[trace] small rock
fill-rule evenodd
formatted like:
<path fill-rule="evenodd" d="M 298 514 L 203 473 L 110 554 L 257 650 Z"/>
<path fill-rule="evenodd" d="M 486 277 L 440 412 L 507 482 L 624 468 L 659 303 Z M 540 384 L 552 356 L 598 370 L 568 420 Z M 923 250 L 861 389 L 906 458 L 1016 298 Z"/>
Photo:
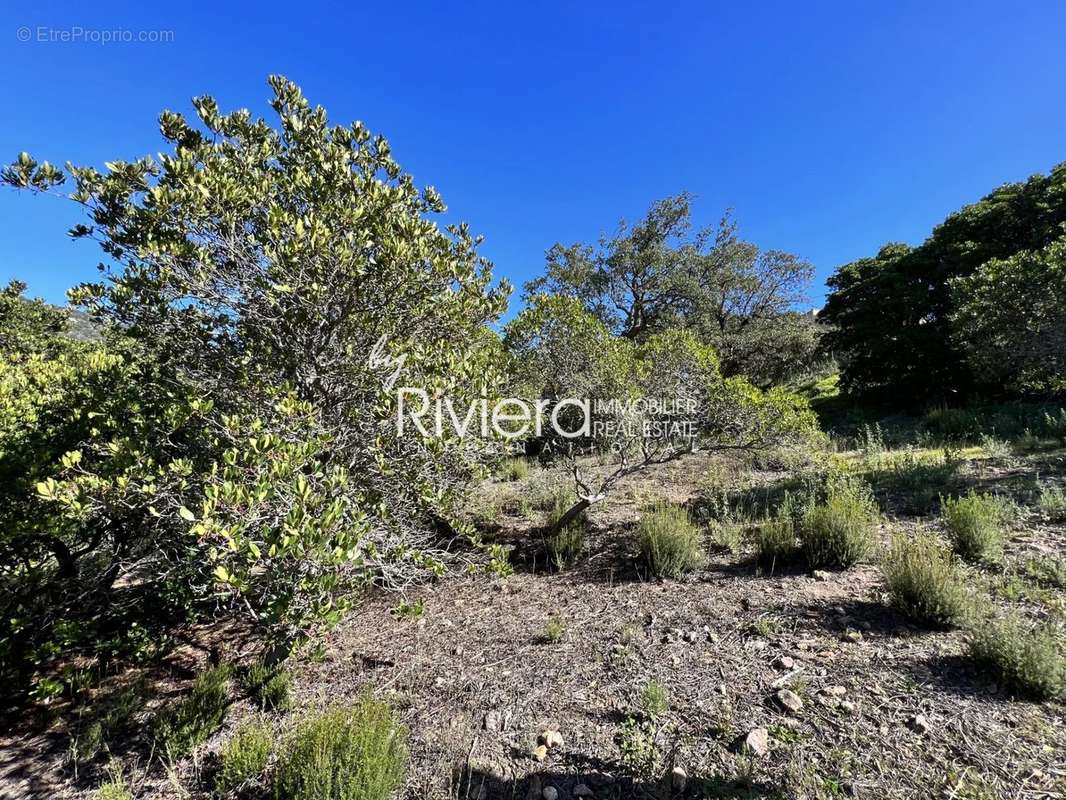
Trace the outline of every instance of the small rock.
<path fill-rule="evenodd" d="M 836 697 L 840 697 L 844 696 L 847 692 L 846 688 L 840 685 L 836 685 L 827 688 L 826 691 L 829 694 Z"/>
<path fill-rule="evenodd" d="M 574 788 L 572 792 L 573 797 L 578 798 L 590 797 L 594 796 L 593 790 L 587 785 L 583 783 L 579 783 Z"/>
<path fill-rule="evenodd" d="M 688 777 L 686 772 L 682 766 L 675 766 L 672 771 L 671 776 L 671 783 L 672 787 L 675 792 L 684 792 L 687 785 Z"/>
<path fill-rule="evenodd" d="M 787 670 L 794 668 L 795 660 L 788 656 L 780 656 L 773 662 L 773 666 L 778 669 Z"/>
<path fill-rule="evenodd" d="M 863 636 L 860 631 L 853 629 L 849 629 L 843 634 L 842 639 L 849 642 L 856 643 L 863 641 Z"/>
<path fill-rule="evenodd" d="M 763 728 L 755 728 L 735 742 L 734 747 L 738 752 L 752 754 L 760 757 L 766 754 L 769 749 L 769 735 L 767 729 Z"/>
<path fill-rule="evenodd" d="M 544 730 L 538 739 L 540 743 L 549 749 L 553 749 L 562 746 L 564 742 L 562 735 L 556 730 Z"/>
<path fill-rule="evenodd" d="M 812 573 L 814 580 L 821 582 L 826 582 L 831 580 L 833 576 L 829 572 L 822 570 L 816 570 Z"/>
<path fill-rule="evenodd" d="M 558 791 L 555 787 L 549 786 L 545 786 L 542 792 L 542 796 L 544 800 L 558 800 L 559 795 Z"/>
<path fill-rule="evenodd" d="M 782 688 L 775 694 L 775 698 L 780 705 L 786 710 L 792 713 L 798 713 L 803 707 L 803 703 L 800 697 L 794 692 L 786 688 Z"/>
<path fill-rule="evenodd" d="M 919 734 L 923 735 L 929 732 L 930 726 L 928 721 L 922 714 L 916 714 L 909 717 L 906 724 L 910 729 Z"/>
<path fill-rule="evenodd" d="M 542 744 L 537 746 L 532 752 L 532 756 L 537 762 L 542 762 L 546 759 L 548 751 L 547 747 Z"/>

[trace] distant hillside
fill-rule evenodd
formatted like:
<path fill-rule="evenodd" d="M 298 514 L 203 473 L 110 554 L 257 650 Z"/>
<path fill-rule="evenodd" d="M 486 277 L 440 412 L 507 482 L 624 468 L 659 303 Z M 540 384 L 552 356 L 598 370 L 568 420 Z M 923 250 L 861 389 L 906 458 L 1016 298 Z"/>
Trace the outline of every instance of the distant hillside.
<path fill-rule="evenodd" d="M 72 338 L 78 341 L 98 341 L 102 339 L 101 327 L 92 320 L 88 314 L 83 311 L 66 307 L 56 307 L 67 313 L 69 320 L 67 334 Z"/>

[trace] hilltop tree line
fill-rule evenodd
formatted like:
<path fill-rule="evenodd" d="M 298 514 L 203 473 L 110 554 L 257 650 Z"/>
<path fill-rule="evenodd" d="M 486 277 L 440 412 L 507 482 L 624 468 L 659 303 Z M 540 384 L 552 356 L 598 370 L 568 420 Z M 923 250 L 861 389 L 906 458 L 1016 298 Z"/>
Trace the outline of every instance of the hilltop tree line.
<path fill-rule="evenodd" d="M 465 224 L 437 225 L 445 204 L 433 187 L 419 188 L 393 157 L 388 142 L 359 123 L 336 126 L 288 80 L 274 76 L 271 122 L 241 110 L 223 114 L 210 96 L 195 99 L 196 121 L 167 110 L 158 121 L 166 146 L 160 157 L 60 168 L 24 153 L 2 173 L 4 182 L 21 190 L 62 194 L 83 207 L 87 218 L 70 235 L 97 242 L 106 257 L 98 280 L 71 289 L 70 301 L 94 320 L 94 335 L 71 337 L 67 312 L 21 297 L 25 286 L 14 282 L 0 296 L 0 651 L 3 673 L 22 685 L 42 681 L 56 661 L 82 651 L 104 661 L 164 646 L 167 622 L 219 613 L 243 613 L 283 651 L 344 615 L 367 586 L 396 590 L 458 570 L 502 573 L 509 569 L 506 551 L 482 539 L 463 512 L 468 490 L 517 446 L 565 467 L 572 478 L 571 506 L 557 520 L 562 525 L 606 497 L 623 476 L 700 449 L 756 450 L 814 435 L 816 418 L 792 386 L 831 356 L 839 359 L 844 389 L 860 398 L 900 392 L 911 403 L 993 388 L 1000 393 L 1062 392 L 1064 169 L 997 192 L 947 220 L 922 247 L 888 246 L 876 257 L 840 268 L 824 314 L 802 312 L 814 268 L 799 256 L 746 242 L 729 214 L 712 227 L 693 226 L 690 194 L 669 197 L 593 244 L 556 244 L 547 251 L 545 273 L 524 286 L 524 309 L 501 326 L 511 288 L 479 253 L 480 240 Z M 397 428 L 396 368 L 403 382 L 456 405 L 514 397 L 553 404 L 570 397 L 628 400 L 662 396 L 692 403 L 691 428 L 679 434 L 668 412 L 622 405 L 600 413 L 598 432 L 572 439 L 548 432 L 535 442 Z M 590 453 L 607 468 L 588 469 Z"/>

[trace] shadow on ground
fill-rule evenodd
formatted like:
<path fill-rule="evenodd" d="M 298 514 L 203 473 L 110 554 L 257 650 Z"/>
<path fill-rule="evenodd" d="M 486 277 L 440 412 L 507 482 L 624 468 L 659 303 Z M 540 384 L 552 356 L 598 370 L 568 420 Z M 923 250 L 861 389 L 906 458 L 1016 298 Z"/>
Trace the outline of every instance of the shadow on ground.
<path fill-rule="evenodd" d="M 510 779 L 478 770 L 459 770 L 456 775 L 453 796 L 460 800 L 541 800 L 546 797 L 573 798 L 589 797 L 598 800 L 677 800 L 701 798 L 734 798 L 738 800 L 755 800 L 759 798 L 780 798 L 784 796 L 779 788 L 759 782 L 747 782 L 718 776 L 709 778 L 696 776 L 686 781 L 684 789 L 676 789 L 668 778 L 655 781 L 642 781 L 629 778 L 616 778 L 607 773 L 595 769 L 596 759 L 588 759 L 588 771 L 572 773 L 547 770 L 522 777 Z M 592 793 L 586 795 L 582 787 Z M 613 768 L 617 765 L 603 765 Z"/>

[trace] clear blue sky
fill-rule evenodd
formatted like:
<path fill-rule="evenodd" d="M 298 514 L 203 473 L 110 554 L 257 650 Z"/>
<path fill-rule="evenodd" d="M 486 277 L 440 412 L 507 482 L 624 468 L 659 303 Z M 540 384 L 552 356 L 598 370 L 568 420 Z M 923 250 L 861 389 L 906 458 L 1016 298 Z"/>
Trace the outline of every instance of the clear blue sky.
<path fill-rule="evenodd" d="M 820 303 L 824 279 L 840 264 L 874 252 L 885 240 L 920 242 L 944 215 L 1006 181 L 1023 179 L 1066 159 L 1066 2 L 940 2 L 678 3 L 321 3 L 307 0 L 283 3 L 8 3 L 0 30 L 0 70 L 8 87 L 0 111 L 0 157 L 10 162 L 21 149 L 56 162 L 92 163 L 158 152 L 162 144 L 155 118 L 164 107 L 191 113 L 190 96 L 213 93 L 224 109 L 244 107 L 269 116 L 267 74 L 287 74 L 338 123 L 360 119 L 389 138 L 398 159 L 420 183 L 438 186 L 453 218 L 463 218 L 486 237 L 484 252 L 517 286 L 538 272 L 551 243 L 592 240 L 622 217 L 637 218 L 653 200 L 686 189 L 697 195 L 696 221 L 712 222 L 733 206 L 745 236 L 763 246 L 798 252 L 819 270 L 812 302 Z M 72 203 L 0 189 L 0 281 L 20 276 L 35 294 L 60 302 L 66 287 L 95 276 L 96 245 L 67 239 L 64 232 L 82 217 Z M 174 31 L 169 44 L 38 41 L 73 28 Z M 31 42 L 18 41 L 22 26 L 30 28 Z"/>

